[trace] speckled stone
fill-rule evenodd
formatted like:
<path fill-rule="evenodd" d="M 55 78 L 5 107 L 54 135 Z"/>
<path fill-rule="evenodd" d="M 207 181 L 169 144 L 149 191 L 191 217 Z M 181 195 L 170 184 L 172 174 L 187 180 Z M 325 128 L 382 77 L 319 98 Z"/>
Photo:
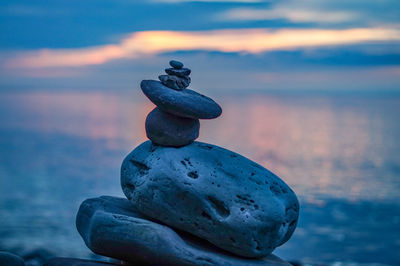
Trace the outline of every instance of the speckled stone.
<path fill-rule="evenodd" d="M 8 252 L 2 251 L 0 251 L 0 265 L 3 266 L 23 266 L 25 265 L 24 260 L 20 257 L 14 254 Z"/>
<path fill-rule="evenodd" d="M 199 134 L 200 123 L 198 119 L 183 118 L 162 111 L 157 107 L 150 112 L 146 119 L 145 125 L 147 137 L 155 144 L 164 146 L 168 146 L 177 147 L 187 145 L 191 143 L 198 138 Z"/>
<path fill-rule="evenodd" d="M 168 68 L 166 69 L 165 70 L 165 71 L 167 74 L 176 76 L 181 77 L 185 77 L 190 75 L 191 71 L 190 69 L 186 68 L 178 69 L 172 68 Z"/>
<path fill-rule="evenodd" d="M 209 243 L 187 233 L 173 229 L 139 213 L 135 206 L 126 199 L 106 196 L 85 200 L 81 205 L 78 212 L 76 222 L 78 230 L 89 249 L 98 254 L 122 260 L 137 265 L 187 265 L 244 266 L 259 265 L 282 266 L 291 266 L 287 263 L 273 255 L 257 260 L 238 257 L 215 247 Z"/>
<path fill-rule="evenodd" d="M 168 87 L 179 91 L 184 89 L 189 86 L 191 81 L 190 77 L 180 77 L 169 75 L 160 75 L 159 78 L 162 84 Z"/>
<path fill-rule="evenodd" d="M 172 59 L 169 63 L 171 67 L 175 68 L 176 69 L 182 69 L 183 67 L 183 63 L 179 61 L 173 60 Z"/>
<path fill-rule="evenodd" d="M 223 148 L 209 144 L 198 142 L 179 148 L 175 148 L 156 146 L 148 141 L 143 143 L 131 152 L 125 159 L 121 168 L 121 184 L 125 195 L 136 206 L 139 211 L 172 227 L 180 229 L 207 240 L 223 249 L 244 257 L 255 258 L 266 256 L 289 239 L 296 228 L 299 211 L 299 204 L 295 193 L 278 177 L 260 165 L 238 154 Z"/>
<path fill-rule="evenodd" d="M 141 89 L 146 96 L 163 111 L 183 117 L 195 119 L 210 119 L 215 118 L 221 115 L 222 111 L 221 107 L 211 99 L 192 90 L 188 89 L 180 91 L 173 90 L 163 85 L 161 82 L 153 80 L 143 80 L 141 83 Z"/>

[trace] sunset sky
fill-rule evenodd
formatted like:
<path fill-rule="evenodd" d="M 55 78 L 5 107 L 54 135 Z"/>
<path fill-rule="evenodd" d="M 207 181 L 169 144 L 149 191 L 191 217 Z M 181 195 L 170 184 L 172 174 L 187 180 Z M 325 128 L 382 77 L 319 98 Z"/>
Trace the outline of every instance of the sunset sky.
<path fill-rule="evenodd" d="M 170 59 L 179 59 L 193 70 L 192 86 L 201 91 L 236 92 L 361 92 L 400 93 L 400 1 L 396 0 L 285 0 L 281 1 L 245 0 L 218 1 L 162 0 L 144 1 L 122 0 L 56 0 L 19 1 L 0 1 L 0 90 L 5 91 L 50 90 L 93 90 L 122 91 L 136 89 L 141 79 L 156 79 Z"/>

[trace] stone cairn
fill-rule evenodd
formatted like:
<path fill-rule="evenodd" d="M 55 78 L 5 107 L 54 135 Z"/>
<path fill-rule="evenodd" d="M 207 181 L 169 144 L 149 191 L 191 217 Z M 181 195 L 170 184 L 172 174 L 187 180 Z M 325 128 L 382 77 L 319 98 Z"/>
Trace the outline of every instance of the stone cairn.
<path fill-rule="evenodd" d="M 147 115 L 145 128 L 149 140 L 136 147 L 124 160 L 121 169 L 121 187 L 127 199 L 107 196 L 85 200 L 81 205 L 76 218 L 76 226 L 86 245 L 95 253 L 116 259 L 127 264 L 142 265 L 287 265 L 290 264 L 271 254 L 275 248 L 286 242 L 294 232 L 298 220 L 299 204 L 296 195 L 279 177 L 260 165 L 234 152 L 211 144 L 193 141 L 199 136 L 199 119 L 212 119 L 221 115 L 222 110 L 218 104 L 211 99 L 187 88 L 190 83 L 190 70 L 177 61 L 170 61 L 171 68 L 165 70 L 167 74 L 159 76 L 160 81 L 148 80 L 141 81 L 141 90 L 157 107 Z M 49 261 L 47 265 L 86 265 L 83 260 L 59 258 Z M 97 262 L 86 262 L 91 266 Z"/>

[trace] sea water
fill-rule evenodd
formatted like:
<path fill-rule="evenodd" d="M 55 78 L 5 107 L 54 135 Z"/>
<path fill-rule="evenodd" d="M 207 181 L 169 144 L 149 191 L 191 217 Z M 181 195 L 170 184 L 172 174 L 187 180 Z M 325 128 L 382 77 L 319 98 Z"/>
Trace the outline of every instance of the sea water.
<path fill-rule="evenodd" d="M 274 252 L 284 259 L 306 263 L 321 263 L 332 264 L 336 262 L 400 264 L 400 118 L 400 97 L 353 95 L 328 96 L 303 94 L 285 95 L 252 94 L 236 96 L 217 94 L 212 97 L 223 106 L 223 116 L 213 120 L 202 120 L 199 141 L 207 142 L 233 150 L 261 164 L 281 177 L 298 195 L 301 205 L 299 224 L 292 238 Z M 34 92 L 9 92 L 0 94 L 0 250 L 7 250 L 22 255 L 33 250 L 45 250 L 56 256 L 69 256 L 88 258 L 92 256 L 75 229 L 75 216 L 80 203 L 86 198 L 104 195 L 123 196 L 119 181 L 119 168 L 125 156 L 146 138 L 144 127 L 145 116 L 155 107 L 140 93 L 95 92 L 38 91 Z"/>

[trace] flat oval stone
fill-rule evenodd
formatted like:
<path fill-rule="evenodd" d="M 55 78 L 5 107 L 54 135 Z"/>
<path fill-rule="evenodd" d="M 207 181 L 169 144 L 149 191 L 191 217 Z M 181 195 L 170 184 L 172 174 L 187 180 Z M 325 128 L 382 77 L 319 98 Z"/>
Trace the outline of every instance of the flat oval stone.
<path fill-rule="evenodd" d="M 221 115 L 222 111 L 220 106 L 210 98 L 189 89 L 187 89 L 180 91 L 173 90 L 163 85 L 161 82 L 153 80 L 143 80 L 140 85 L 143 92 L 149 99 L 163 111 L 183 117 L 195 119 L 210 119 L 215 118 Z"/>
<path fill-rule="evenodd" d="M 130 203 L 127 199 L 107 196 L 97 198 L 87 199 L 80 205 L 76 220 L 76 226 L 86 245 L 94 252 L 98 254 L 132 263 L 132 265 L 196 265 L 245 266 L 253 265 L 290 266 L 290 264 L 273 255 L 257 260 L 238 257 L 217 248 L 205 241 L 182 231 L 176 231 L 169 227 L 139 213 L 134 205 Z M 48 264 L 52 265 L 69 265 L 67 264 Z M 98 264 L 88 264 L 93 266 Z"/>
<path fill-rule="evenodd" d="M 170 146 L 177 147 L 186 145 L 191 143 L 198 138 L 199 134 L 200 123 L 198 119 L 194 119 L 179 117 L 162 111 L 157 107 L 150 112 L 146 119 L 145 125 L 147 137 L 155 144 L 165 146 Z"/>
<path fill-rule="evenodd" d="M 182 69 L 183 67 L 183 63 L 179 61 L 173 60 L 172 59 L 169 63 L 171 67 L 175 68 L 176 69 Z"/>
<path fill-rule="evenodd" d="M 179 148 L 175 148 L 156 146 L 149 141 L 141 144 L 126 157 L 121 168 L 121 183 L 124 194 L 137 208 L 141 212 L 170 226 L 193 234 L 208 241 L 225 250 L 244 257 L 255 258 L 266 256 L 289 239 L 294 231 L 297 224 L 299 209 L 299 204 L 295 193 L 278 177 L 268 170 L 254 162 L 238 154 L 223 148 L 209 144 L 198 142 Z"/>
<path fill-rule="evenodd" d="M 185 77 L 190 75 L 191 71 L 190 69 L 186 68 L 178 69 L 172 68 L 168 68 L 164 70 L 166 71 L 165 72 L 170 75 L 173 75 L 181 77 Z"/>

